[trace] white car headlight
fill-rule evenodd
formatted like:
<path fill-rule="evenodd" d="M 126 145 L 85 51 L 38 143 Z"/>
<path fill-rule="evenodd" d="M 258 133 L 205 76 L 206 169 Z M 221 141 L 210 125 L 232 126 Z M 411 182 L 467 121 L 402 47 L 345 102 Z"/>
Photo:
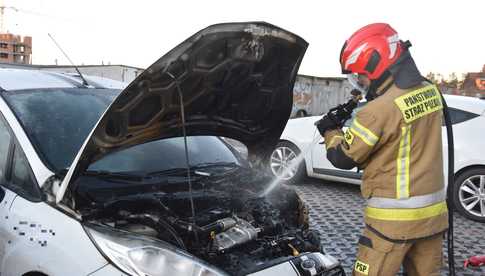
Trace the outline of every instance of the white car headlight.
<path fill-rule="evenodd" d="M 119 268 L 128 274 L 144 276 L 147 275 L 153 276 L 170 275 L 176 276 L 180 275 L 203 276 L 222 276 L 227 274 L 205 263 L 193 256 L 165 242 L 127 232 L 121 231 L 107 227 L 103 227 L 92 225 L 84 227 L 91 239 L 100 251 L 104 255 Z"/>

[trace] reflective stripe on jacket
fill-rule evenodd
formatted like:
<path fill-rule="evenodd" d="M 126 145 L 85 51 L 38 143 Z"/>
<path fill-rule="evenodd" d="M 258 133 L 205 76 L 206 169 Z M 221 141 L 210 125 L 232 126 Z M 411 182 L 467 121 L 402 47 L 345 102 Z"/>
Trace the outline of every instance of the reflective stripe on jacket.
<path fill-rule="evenodd" d="M 345 133 L 339 130 L 325 132 L 326 149 L 334 156 L 338 151 L 340 157 L 365 169 L 361 188 L 362 194 L 367 200 L 367 206 L 365 210 L 365 223 L 390 239 L 405 240 L 428 237 L 447 229 L 447 209 L 445 199 L 441 132 L 442 122 L 442 104 L 438 88 L 424 82 L 421 86 L 406 90 L 399 89 L 394 84 L 382 95 L 359 110 Z"/>

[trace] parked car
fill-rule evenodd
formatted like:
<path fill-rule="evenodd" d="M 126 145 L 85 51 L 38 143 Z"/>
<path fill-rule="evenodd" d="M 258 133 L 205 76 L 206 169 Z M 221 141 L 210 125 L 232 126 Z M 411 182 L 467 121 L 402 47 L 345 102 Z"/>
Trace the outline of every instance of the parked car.
<path fill-rule="evenodd" d="M 481 222 L 485 222 L 485 140 L 483 136 L 485 132 L 485 102 L 476 98 L 451 95 L 444 95 L 448 104 L 454 133 L 455 172 L 454 195 L 453 201 L 457 210 L 466 217 Z M 311 143 L 320 136 L 313 123 L 318 120 L 321 116 L 314 116 L 305 118 L 293 119 L 289 121 L 272 156 L 271 170 L 273 174 L 291 183 L 298 182 L 301 177 L 307 176 L 332 181 L 361 184 L 362 172 L 355 170 L 343 170 L 335 168 L 327 159 L 322 137 L 318 143 Z M 446 129 L 443 125 L 443 133 L 444 141 L 443 146 L 445 169 L 447 168 L 447 152 Z M 304 158 L 300 165 L 289 166 L 303 151 Z M 348 126 L 352 119 L 346 122 Z M 291 169 L 284 170 L 285 166 Z"/>
<path fill-rule="evenodd" d="M 260 161 L 268 158 L 287 122 L 291 109 L 292 84 L 308 43 L 299 37 L 267 23 L 228 23 L 209 27 L 197 33 L 163 56 L 128 85 L 87 76 L 88 85 L 84 85 L 79 76 L 27 70 L 0 69 L 0 231 L 0 270 L 2 275 L 201 275 L 344 275 L 338 260 L 323 252 L 318 233 L 308 227 L 308 210 L 303 201 L 291 187 L 280 185 L 270 193 L 264 193 L 272 178 Z M 245 159 L 219 136 L 238 140 L 247 146 L 249 158 Z"/>

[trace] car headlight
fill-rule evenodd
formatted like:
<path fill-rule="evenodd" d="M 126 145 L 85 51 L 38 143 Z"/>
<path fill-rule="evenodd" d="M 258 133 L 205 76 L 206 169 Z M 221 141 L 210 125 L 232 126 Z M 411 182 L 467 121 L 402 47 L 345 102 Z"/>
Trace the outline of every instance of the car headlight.
<path fill-rule="evenodd" d="M 195 257 L 165 242 L 134 234 L 110 228 L 93 225 L 89 225 L 84 227 L 91 239 L 103 255 L 116 265 L 120 269 L 129 274 L 142 276 L 149 275 L 154 276 L 165 275 L 221 276 L 227 274 L 204 263 Z"/>

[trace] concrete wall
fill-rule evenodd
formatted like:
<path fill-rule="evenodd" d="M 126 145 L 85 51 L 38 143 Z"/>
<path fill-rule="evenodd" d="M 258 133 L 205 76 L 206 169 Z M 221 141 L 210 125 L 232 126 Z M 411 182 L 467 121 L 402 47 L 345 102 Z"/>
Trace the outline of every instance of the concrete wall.
<path fill-rule="evenodd" d="M 308 116 L 325 114 L 331 108 L 346 101 L 350 97 L 350 93 L 352 87 L 345 78 L 325 78 L 302 75 L 298 75 L 294 87 L 294 101 L 292 113 L 293 117 L 297 116 L 297 113 L 301 113 L 304 111 Z"/>
<path fill-rule="evenodd" d="M 316 115 L 320 115 L 327 112 L 331 108 L 346 101 L 350 96 L 351 86 L 345 78 L 327 78 L 302 75 L 298 75 L 294 87 L 294 92 L 293 107 L 291 116 L 296 117 L 298 112 L 304 112 L 306 116 Z M 78 68 L 83 74 L 103 77 L 128 83 L 132 81 L 144 71 L 140 68 L 121 65 L 82 65 Z M 73 66 L 37 65 L 24 65 L 18 64 L 0 63 L 0 68 L 13 68 L 37 70 L 42 70 L 65 73 L 77 73 Z"/>
<path fill-rule="evenodd" d="M 78 67 L 82 74 L 103 77 L 115 80 L 129 83 L 135 79 L 139 75 L 143 72 L 143 69 L 129 66 L 121 65 L 82 65 Z M 76 69 L 72 66 L 41 65 L 27 65 L 4 63 L 0 63 L 0 68 L 12 68 L 32 70 L 41 70 L 57 72 L 62 73 L 77 73 Z"/>
<path fill-rule="evenodd" d="M 78 68 L 83 74 L 96 76 L 103 77 L 119 81 L 126 82 L 130 82 L 134 80 L 143 70 L 138 68 L 130 67 L 119 65 L 106 65 L 102 66 L 82 66 Z M 74 67 L 46 67 L 41 69 L 43 70 L 66 73 L 77 73 Z"/>

